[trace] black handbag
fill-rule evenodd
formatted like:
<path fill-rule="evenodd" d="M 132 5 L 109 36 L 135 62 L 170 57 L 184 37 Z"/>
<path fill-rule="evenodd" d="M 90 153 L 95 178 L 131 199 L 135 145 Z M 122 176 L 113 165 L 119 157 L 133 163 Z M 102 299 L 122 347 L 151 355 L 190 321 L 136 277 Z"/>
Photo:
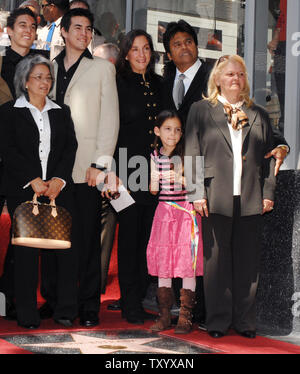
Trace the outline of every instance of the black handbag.
<path fill-rule="evenodd" d="M 71 247 L 71 238 L 72 218 L 70 214 L 66 209 L 55 204 L 55 200 L 51 200 L 49 204 L 38 202 L 36 193 L 34 195 L 33 200 L 22 203 L 16 209 L 14 213 L 12 225 L 12 244 L 20 246 L 48 249 L 66 249 Z"/>

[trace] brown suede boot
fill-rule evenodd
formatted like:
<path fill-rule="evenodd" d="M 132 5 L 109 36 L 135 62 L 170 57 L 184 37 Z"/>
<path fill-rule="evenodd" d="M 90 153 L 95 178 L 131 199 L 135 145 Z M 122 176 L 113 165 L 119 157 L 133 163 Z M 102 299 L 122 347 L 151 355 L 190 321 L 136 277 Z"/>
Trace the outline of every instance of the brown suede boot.
<path fill-rule="evenodd" d="M 192 313 L 195 303 L 195 292 L 192 291 L 188 289 L 181 289 L 180 292 L 180 299 L 181 303 L 177 325 L 174 332 L 178 334 L 184 334 L 189 333 L 192 329 Z"/>
<path fill-rule="evenodd" d="M 157 290 L 157 295 L 159 307 L 159 318 L 155 324 L 150 327 L 151 330 L 156 332 L 165 330 L 171 327 L 171 315 L 170 311 L 173 304 L 174 298 L 173 292 L 172 288 L 163 287 L 159 287 Z"/>

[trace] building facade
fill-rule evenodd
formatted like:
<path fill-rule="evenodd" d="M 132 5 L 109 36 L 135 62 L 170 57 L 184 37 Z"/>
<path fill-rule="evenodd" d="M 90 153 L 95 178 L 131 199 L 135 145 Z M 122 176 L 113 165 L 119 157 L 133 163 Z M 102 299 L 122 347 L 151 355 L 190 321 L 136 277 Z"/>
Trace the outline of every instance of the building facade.
<path fill-rule="evenodd" d="M 299 62 L 300 46 L 300 2 L 296 0 L 143 0 L 87 0 L 95 17 L 95 26 L 102 34 L 107 41 L 118 43 L 124 34 L 134 28 L 143 28 L 152 35 L 155 47 L 160 56 L 157 66 L 158 73 L 160 73 L 164 63 L 165 56 L 162 41 L 162 35 L 167 22 L 184 19 L 195 27 L 198 36 L 199 48 L 199 57 L 214 60 L 225 54 L 232 54 L 237 53 L 245 58 L 249 72 L 252 94 L 256 102 L 267 108 L 274 126 L 279 126 L 284 133 L 291 149 L 282 169 L 300 169 L 300 157 L 299 131 L 300 123 L 298 105 L 300 101 L 299 83 L 300 66 Z M 6 12 L 21 4 L 23 0 L 0 0 L 0 8 Z M 280 26 L 280 37 L 278 50 L 272 50 L 268 45 L 273 43 Z"/>

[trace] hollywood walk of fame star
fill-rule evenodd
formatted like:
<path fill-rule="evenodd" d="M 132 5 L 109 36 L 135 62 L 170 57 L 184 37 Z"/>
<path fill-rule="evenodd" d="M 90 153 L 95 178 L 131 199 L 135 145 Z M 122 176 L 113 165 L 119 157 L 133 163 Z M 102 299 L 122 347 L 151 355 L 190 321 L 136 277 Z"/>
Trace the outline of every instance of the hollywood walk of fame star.
<path fill-rule="evenodd" d="M 43 343 L 31 344 L 23 344 L 23 348 L 28 349 L 35 347 L 44 348 L 48 348 L 79 349 L 82 354 L 106 354 L 115 353 L 121 351 L 125 351 L 129 353 L 150 353 L 181 354 L 181 352 L 160 348 L 153 347 L 146 344 L 161 340 L 163 340 L 160 337 L 152 338 L 114 339 L 110 339 L 83 335 L 75 333 L 70 334 L 73 340 L 72 342 Z"/>

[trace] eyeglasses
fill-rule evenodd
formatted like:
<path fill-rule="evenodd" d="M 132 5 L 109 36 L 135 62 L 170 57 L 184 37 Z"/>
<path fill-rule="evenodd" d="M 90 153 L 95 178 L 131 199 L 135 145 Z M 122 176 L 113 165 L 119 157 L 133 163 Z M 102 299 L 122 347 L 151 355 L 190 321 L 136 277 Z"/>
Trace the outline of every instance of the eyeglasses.
<path fill-rule="evenodd" d="M 229 60 L 230 56 L 231 55 L 224 55 L 220 57 L 217 62 L 216 66 L 217 66 L 221 63 L 225 61 Z"/>
<path fill-rule="evenodd" d="M 40 82 L 46 81 L 47 83 L 51 83 L 53 82 L 53 78 L 48 76 L 46 77 L 39 75 L 36 76 L 32 75 L 28 76 L 32 78 L 33 78 Z"/>

